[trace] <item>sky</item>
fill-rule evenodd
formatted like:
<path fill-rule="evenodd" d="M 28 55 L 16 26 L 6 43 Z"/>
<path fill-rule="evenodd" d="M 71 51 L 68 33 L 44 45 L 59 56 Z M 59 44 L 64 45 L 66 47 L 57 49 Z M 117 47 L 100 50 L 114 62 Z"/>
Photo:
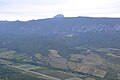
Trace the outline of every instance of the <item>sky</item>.
<path fill-rule="evenodd" d="M 98 17 L 119 17 L 120 19 L 120 0 L 0 0 L 0 20 L 4 20 L 13 21 L 17 20 L 24 21 L 35 19 L 38 19 L 51 18 L 58 14 L 62 14 L 66 17 L 74 17 L 81 16 Z"/>

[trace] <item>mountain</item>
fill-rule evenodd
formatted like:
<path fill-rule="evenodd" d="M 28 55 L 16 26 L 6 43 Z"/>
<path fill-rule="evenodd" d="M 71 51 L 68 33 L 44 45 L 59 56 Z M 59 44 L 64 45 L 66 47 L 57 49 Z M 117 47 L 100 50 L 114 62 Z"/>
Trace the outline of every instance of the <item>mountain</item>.
<path fill-rule="evenodd" d="M 16 80 L 17 76 L 21 79 L 42 80 L 76 80 L 120 80 L 120 25 L 120 18 L 104 18 L 82 17 L 65 17 L 61 14 L 57 15 L 53 18 L 35 20 L 27 21 L 0 21 L 0 69 L 1 73 L 0 74 L 0 78 L 5 79 L 12 80 Z M 16 75 L 15 77 L 12 75 Z"/>
<path fill-rule="evenodd" d="M 59 14 L 55 16 L 53 17 L 55 18 L 64 18 L 64 15 L 63 14 Z"/>
<path fill-rule="evenodd" d="M 35 20 L 27 21 L 24 22 L 20 21 L 0 21 L 0 47 L 3 48 L 14 49 L 18 51 L 27 53 L 31 54 L 41 52 L 39 53 L 45 54 L 47 53 L 49 49 L 54 49 L 58 50 L 61 54 L 72 53 L 77 52 L 76 47 L 85 46 L 99 47 L 116 48 L 120 48 L 119 43 L 120 45 L 120 22 L 120 18 L 102 18 L 84 17 L 64 17 L 60 18 L 52 18 Z M 64 16 L 62 15 L 58 15 L 54 17 Z"/>
<path fill-rule="evenodd" d="M 59 34 L 60 32 L 65 33 L 80 32 L 88 32 L 103 31 L 105 32 L 108 31 L 106 32 L 111 31 L 119 31 L 120 29 L 120 18 L 98 18 L 82 17 L 71 17 L 65 18 L 67 17 L 63 18 L 65 17 L 61 18 L 53 18 L 47 19 L 33 20 L 24 22 L 18 21 L 8 22 L 10 21 L 1 21 L 0 24 L 1 31 L 6 28 L 8 29 L 12 29 L 12 28 L 16 29 L 17 28 L 20 32 L 20 30 L 25 31 L 32 32 L 30 33 L 35 33 L 39 32 L 44 33 L 42 32 L 46 29 L 49 29 L 50 32 L 54 34 Z M 58 15 L 54 16 L 56 17 L 59 17 L 64 15 L 60 14 Z M 45 34 L 47 34 L 46 32 Z"/>

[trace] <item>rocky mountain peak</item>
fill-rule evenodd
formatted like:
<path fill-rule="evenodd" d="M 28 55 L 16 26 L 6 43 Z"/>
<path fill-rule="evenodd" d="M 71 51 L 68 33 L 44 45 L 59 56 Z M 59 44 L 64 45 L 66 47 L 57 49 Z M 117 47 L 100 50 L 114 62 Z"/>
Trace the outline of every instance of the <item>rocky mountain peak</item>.
<path fill-rule="evenodd" d="M 64 18 L 64 15 L 62 14 L 57 14 L 57 15 L 53 17 L 55 18 Z"/>

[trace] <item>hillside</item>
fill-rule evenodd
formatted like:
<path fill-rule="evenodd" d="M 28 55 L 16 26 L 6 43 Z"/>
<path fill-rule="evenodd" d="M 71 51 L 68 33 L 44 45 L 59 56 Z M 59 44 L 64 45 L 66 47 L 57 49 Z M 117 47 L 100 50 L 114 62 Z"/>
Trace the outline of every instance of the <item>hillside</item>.
<path fill-rule="evenodd" d="M 72 53 L 76 51 L 75 48 L 75 47 L 86 46 L 95 47 L 120 48 L 119 43 L 120 45 L 120 35 L 119 37 L 120 31 L 120 18 L 100 18 L 82 17 L 64 17 L 62 18 L 53 18 L 47 19 L 33 20 L 24 22 L 20 21 L 1 21 L 0 24 L 0 47 L 3 48 L 13 49 L 22 52 L 29 53 L 31 54 L 41 52 L 39 53 L 45 54 L 50 49 L 56 49 L 62 53 Z"/>
<path fill-rule="evenodd" d="M 11 74 L 12 76 L 15 75 L 19 77 L 19 75 L 21 80 L 24 76 L 24 79 L 39 80 L 77 80 L 75 79 L 82 80 L 119 80 L 120 78 L 120 23 L 120 18 L 103 18 L 81 17 L 65 17 L 62 15 L 58 15 L 53 18 L 45 19 L 34 20 L 22 22 L 23 21 L 0 21 L 0 68 L 1 74 L 0 78 L 5 79 L 8 75 L 7 79 L 10 80 L 14 79 L 14 80 L 18 77 L 14 77 L 8 76 Z M 5 76 L 3 75 L 5 72 Z"/>

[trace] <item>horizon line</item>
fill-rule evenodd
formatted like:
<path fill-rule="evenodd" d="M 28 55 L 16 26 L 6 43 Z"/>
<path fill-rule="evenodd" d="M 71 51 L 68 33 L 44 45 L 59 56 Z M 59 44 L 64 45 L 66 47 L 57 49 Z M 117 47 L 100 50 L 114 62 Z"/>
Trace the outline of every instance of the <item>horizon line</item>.
<path fill-rule="evenodd" d="M 83 18 L 108 18 L 109 19 L 110 18 L 110 19 L 117 19 L 120 18 L 120 17 L 105 17 L 104 15 L 103 17 L 100 16 L 76 16 L 76 17 L 74 17 L 72 16 L 70 17 L 70 16 L 69 17 L 65 17 L 65 16 L 61 18 L 78 18 L 78 17 L 83 17 Z M 4 22 L 4 21 L 8 21 L 8 22 L 14 22 L 14 21 L 27 22 L 27 21 L 32 21 L 33 20 L 57 19 L 57 18 L 54 17 L 42 18 L 41 19 L 17 20 L 17 19 L 16 20 L 0 20 L 2 22 L 2 21 Z M 60 19 L 58 18 L 58 19 Z"/>

